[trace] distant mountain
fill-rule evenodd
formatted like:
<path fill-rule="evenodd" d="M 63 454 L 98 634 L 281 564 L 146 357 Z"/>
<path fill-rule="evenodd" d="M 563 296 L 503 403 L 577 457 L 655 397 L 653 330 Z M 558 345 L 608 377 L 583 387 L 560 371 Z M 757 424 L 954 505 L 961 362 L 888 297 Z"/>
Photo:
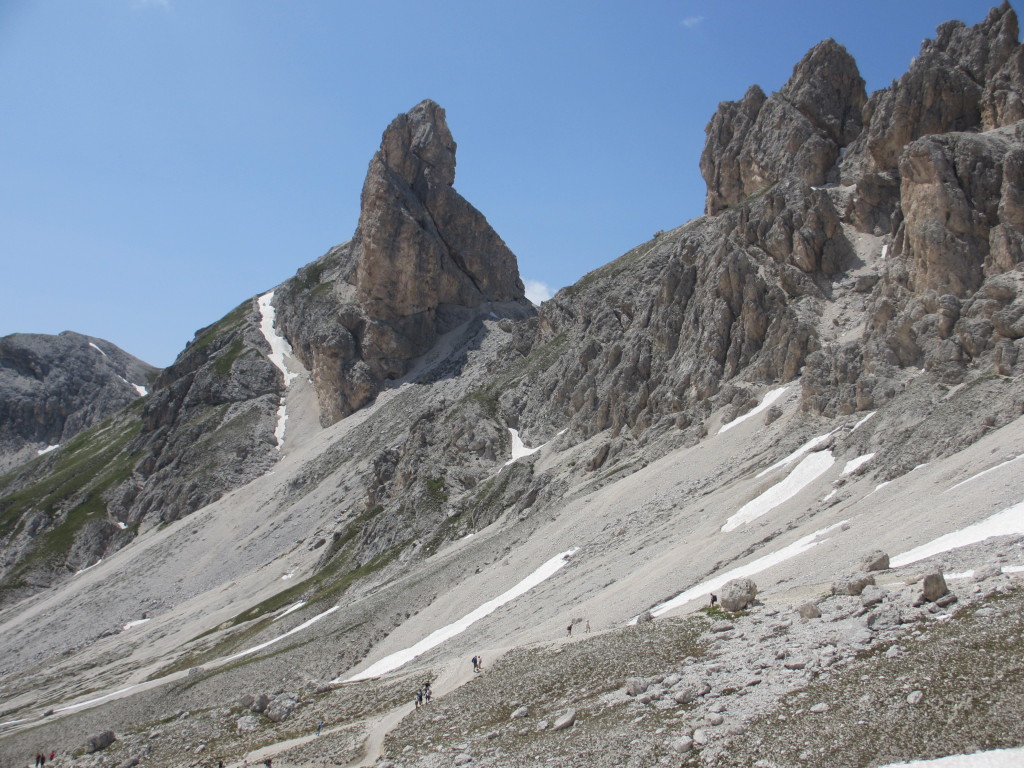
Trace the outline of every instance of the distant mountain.
<path fill-rule="evenodd" d="M 13 334 L 0 339 L 0 474 L 65 443 L 83 430 L 95 425 L 147 393 L 158 370 L 105 340 L 69 331 L 56 335 L 32 334 Z"/>

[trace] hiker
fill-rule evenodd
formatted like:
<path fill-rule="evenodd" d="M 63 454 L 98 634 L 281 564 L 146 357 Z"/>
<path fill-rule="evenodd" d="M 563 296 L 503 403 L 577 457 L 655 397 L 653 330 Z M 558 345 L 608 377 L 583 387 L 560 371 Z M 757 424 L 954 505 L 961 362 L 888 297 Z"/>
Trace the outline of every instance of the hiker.
<path fill-rule="evenodd" d="M 585 629 L 585 633 L 589 634 L 591 631 L 591 627 L 589 619 L 586 622 Z"/>
<path fill-rule="evenodd" d="M 324 723 L 323 721 L 319 721 L 317 726 L 316 735 L 320 736 Z"/>
<path fill-rule="evenodd" d="M 572 629 L 573 626 L 571 622 L 567 627 L 567 637 L 571 637 Z"/>
<path fill-rule="evenodd" d="M 477 659 L 477 671 L 482 672 L 483 667 L 483 663 L 482 656 L 478 654 Z"/>
<path fill-rule="evenodd" d="M 423 688 L 417 690 L 415 697 L 415 706 L 417 710 L 422 706 L 423 702 Z"/>
<path fill-rule="evenodd" d="M 471 660 L 473 669 L 473 672 L 479 672 L 478 661 L 478 660 L 477 656 L 473 656 Z"/>
<path fill-rule="evenodd" d="M 431 699 L 432 693 L 429 680 L 424 685 L 423 691 L 424 695 L 425 703 L 429 703 Z"/>
<path fill-rule="evenodd" d="M 268 757 L 269 758 L 265 759 L 264 764 L 267 768 L 272 768 L 272 759 Z"/>
<path fill-rule="evenodd" d="M 51 751 L 49 755 L 49 759 L 52 763 L 55 757 L 55 752 Z"/>
<path fill-rule="evenodd" d="M 713 593 L 711 593 L 710 598 L 710 606 L 714 606 L 717 604 L 718 600 L 717 596 Z"/>

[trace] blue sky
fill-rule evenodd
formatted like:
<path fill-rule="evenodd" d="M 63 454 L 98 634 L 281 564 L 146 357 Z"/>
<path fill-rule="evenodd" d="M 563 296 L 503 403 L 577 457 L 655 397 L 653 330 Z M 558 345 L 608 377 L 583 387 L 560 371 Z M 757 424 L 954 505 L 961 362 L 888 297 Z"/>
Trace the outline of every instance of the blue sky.
<path fill-rule="evenodd" d="M 268 290 L 354 232 L 365 169 L 390 119 L 428 97 L 442 104 L 459 148 L 455 187 L 482 212 L 517 255 L 523 280 L 541 282 L 553 292 L 646 239 L 703 213 L 704 186 L 697 168 L 706 124 L 719 101 L 739 99 L 751 82 L 776 91 L 812 44 L 832 36 L 855 55 L 870 92 L 897 78 L 938 23 L 954 18 L 977 24 L 994 2 L 967 0 L 861 0 L 857 2 L 697 0 L 434 2 L 403 0 L 0 0 L 0 252 L 3 292 L 0 333 L 75 331 L 106 338 L 154 365 L 168 365 L 198 329 L 218 319 L 246 297 Z"/>

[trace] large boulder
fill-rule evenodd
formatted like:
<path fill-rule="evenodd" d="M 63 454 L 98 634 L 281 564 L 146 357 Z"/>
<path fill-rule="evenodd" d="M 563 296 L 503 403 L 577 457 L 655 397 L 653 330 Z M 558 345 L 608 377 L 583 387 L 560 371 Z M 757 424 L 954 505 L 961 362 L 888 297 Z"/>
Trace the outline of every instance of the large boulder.
<path fill-rule="evenodd" d="M 90 754 L 104 750 L 117 740 L 115 733 L 111 730 L 105 730 L 92 735 L 88 739 L 86 745 L 86 752 Z"/>
<path fill-rule="evenodd" d="M 733 612 L 742 610 L 752 605 L 758 592 L 757 584 L 748 578 L 730 580 L 723 588 L 719 596 L 719 604 L 723 610 Z"/>

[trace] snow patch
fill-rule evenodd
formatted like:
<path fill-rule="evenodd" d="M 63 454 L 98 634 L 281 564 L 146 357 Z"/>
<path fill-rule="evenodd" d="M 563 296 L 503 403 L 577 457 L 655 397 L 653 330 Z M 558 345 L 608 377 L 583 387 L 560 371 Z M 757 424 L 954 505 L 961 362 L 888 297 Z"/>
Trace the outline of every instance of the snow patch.
<path fill-rule="evenodd" d="M 1013 458 L 1005 461 L 995 466 L 980 472 L 956 484 L 942 493 L 946 493 L 973 481 L 983 476 L 1000 469 L 1023 458 L 1024 458 L 1024 454 L 1021 454 Z"/>
<path fill-rule="evenodd" d="M 106 353 L 98 346 L 94 343 L 93 342 L 89 342 L 89 346 L 96 350 L 97 351 L 105 357 L 108 357 L 107 353 Z"/>
<path fill-rule="evenodd" d="M 705 581 L 656 606 L 649 611 L 656 617 L 721 588 L 731 580 L 751 576 L 803 553 L 820 543 L 820 538 L 849 522 L 844 520 L 809 534 L 775 552 L 763 556 Z M 635 624 L 637 619 L 635 618 L 628 623 Z"/>
<path fill-rule="evenodd" d="M 44 448 L 37 450 L 37 455 L 40 456 L 48 453 L 59 448 L 61 444 L 56 444 L 54 445 L 50 445 Z"/>
<path fill-rule="evenodd" d="M 125 522 L 121 521 L 115 521 L 115 525 L 122 530 L 126 530 L 128 526 Z"/>
<path fill-rule="evenodd" d="M 508 466 L 519 459 L 533 454 L 541 450 L 547 443 L 541 445 L 535 448 L 529 448 L 524 445 L 517 430 L 509 428 L 512 442 L 511 454 L 512 458 L 503 465 Z"/>
<path fill-rule="evenodd" d="M 889 248 L 890 247 L 888 244 L 884 244 L 882 248 L 881 255 L 881 259 L 884 260 L 886 259 L 888 254 Z"/>
<path fill-rule="evenodd" d="M 721 532 L 729 532 L 744 524 L 760 517 L 791 498 L 834 465 L 835 460 L 831 451 L 820 451 L 805 457 L 792 471 L 789 475 L 755 498 L 742 506 L 735 514 L 731 516 L 721 528 Z"/>
<path fill-rule="evenodd" d="M 746 413 L 721 426 L 716 434 L 721 434 L 727 431 L 758 414 L 766 410 L 775 402 L 787 391 L 788 387 L 780 387 L 766 393 L 761 403 L 757 406 Z"/>
<path fill-rule="evenodd" d="M 851 434 L 872 418 L 877 412 L 870 412 L 857 422 L 857 423 L 851 430 Z"/>
<path fill-rule="evenodd" d="M 376 662 L 366 669 L 344 680 L 339 679 L 332 682 L 349 682 L 377 677 L 392 671 L 464 631 L 470 626 L 512 600 L 527 592 L 552 576 L 566 564 L 578 548 L 574 548 L 554 556 L 517 584 L 497 597 L 485 603 L 460 619 L 435 631 L 413 646 L 391 654 Z"/>
<path fill-rule="evenodd" d="M 141 625 L 150 621 L 149 617 L 144 619 L 142 619 L 131 621 L 124 625 L 123 630 L 128 630 L 134 627 Z"/>
<path fill-rule="evenodd" d="M 919 561 L 937 554 L 979 542 L 991 537 L 1009 535 L 1024 535 L 1024 500 L 993 515 L 986 519 L 957 531 L 949 533 L 894 557 L 891 561 L 891 567 L 899 567 Z"/>
<path fill-rule="evenodd" d="M 294 573 L 293 572 L 289 572 L 284 574 L 279 578 L 282 580 L 287 580 L 291 579 L 294 575 Z"/>
<path fill-rule="evenodd" d="M 260 311 L 260 330 L 271 348 L 268 359 L 282 372 L 286 388 L 297 377 L 297 373 L 289 372 L 284 359 L 292 354 L 292 348 L 286 339 L 277 332 L 275 327 L 276 311 L 272 304 L 274 290 L 258 297 L 258 304 Z M 283 395 L 278 410 L 277 424 L 275 430 L 276 447 L 280 449 L 284 442 L 285 428 L 287 417 L 285 399 Z"/>
<path fill-rule="evenodd" d="M 875 452 L 859 456 L 847 462 L 841 473 L 843 475 L 847 475 L 852 473 L 862 466 L 870 461 L 875 456 Z"/>
<path fill-rule="evenodd" d="M 225 659 L 226 662 L 257 652 L 307 628 L 318 621 L 336 611 L 341 606 L 334 606 L 286 632 L 280 636 L 230 656 Z"/>
<path fill-rule="evenodd" d="M 297 610 L 303 607 L 307 602 L 303 600 L 296 603 L 286 609 L 279 614 L 274 620 L 275 622 L 283 618 Z"/>
<path fill-rule="evenodd" d="M 758 473 L 755 477 L 759 478 L 781 467 L 788 465 L 827 440 L 836 430 L 829 431 L 829 433 L 813 438 L 786 457 Z"/>
<path fill-rule="evenodd" d="M 928 760 L 916 760 L 909 762 L 891 763 L 881 768 L 1017 768 L 1024 764 L 1024 747 L 1013 748 L 993 750 L 965 755 L 954 755 Z"/>

